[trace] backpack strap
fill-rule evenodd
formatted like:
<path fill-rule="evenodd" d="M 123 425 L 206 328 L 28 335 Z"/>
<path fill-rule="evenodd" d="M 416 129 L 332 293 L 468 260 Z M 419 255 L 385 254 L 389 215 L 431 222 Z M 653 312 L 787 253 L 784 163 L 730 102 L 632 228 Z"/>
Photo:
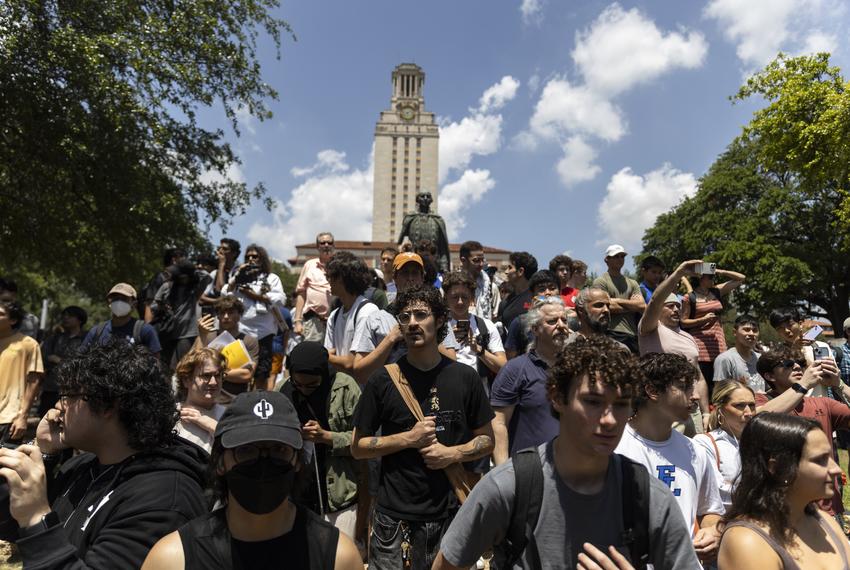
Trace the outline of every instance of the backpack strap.
<path fill-rule="evenodd" d="M 486 350 L 488 348 L 490 340 L 490 333 L 486 326 L 485 320 L 477 314 L 471 313 L 476 323 L 482 347 Z M 482 363 L 480 358 L 476 358 L 476 366 L 479 376 L 490 376 L 490 370 Z"/>
<path fill-rule="evenodd" d="M 108 321 L 104 321 L 98 325 L 95 329 L 94 336 L 94 340 L 95 344 L 99 344 L 101 338 L 105 330 Z"/>
<path fill-rule="evenodd" d="M 404 376 L 398 364 L 394 363 L 392 364 L 384 365 L 393 383 L 396 387 L 402 398 L 417 422 L 422 421 L 425 417 L 408 381 Z M 443 468 L 443 470 L 453 488 L 458 501 L 462 504 L 466 499 L 471 491 L 471 482 L 467 477 L 462 464 L 458 463 L 453 463 Z"/>
<path fill-rule="evenodd" d="M 628 548 L 632 564 L 637 569 L 646 568 L 649 560 L 650 547 L 649 542 L 649 473 L 645 467 L 623 456 L 615 455 L 620 463 L 622 479 L 622 507 L 623 527 L 622 544 Z"/>
<path fill-rule="evenodd" d="M 135 345 L 141 345 L 141 334 L 143 327 L 145 323 L 142 319 L 137 319 L 134 324 L 133 329 L 133 340 Z"/>
<path fill-rule="evenodd" d="M 543 499 L 543 473 L 538 448 L 532 447 L 514 453 L 511 459 L 513 464 L 515 476 L 515 494 L 507 533 L 501 548 L 505 555 L 504 568 L 512 568 L 527 550 L 526 557 L 531 568 L 538 569 L 542 567 L 534 535 L 534 531 L 538 521 Z"/>
<path fill-rule="evenodd" d="M 718 470 L 720 469 L 720 454 L 718 446 L 715 438 L 709 431 L 704 434 L 707 435 L 711 441 L 715 451 L 716 457 L 716 462 Z"/>

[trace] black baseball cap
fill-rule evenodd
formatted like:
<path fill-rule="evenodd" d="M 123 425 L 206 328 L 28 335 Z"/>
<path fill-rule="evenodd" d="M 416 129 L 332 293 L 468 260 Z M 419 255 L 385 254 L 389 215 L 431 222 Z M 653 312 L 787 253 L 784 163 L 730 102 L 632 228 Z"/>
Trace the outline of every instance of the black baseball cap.
<path fill-rule="evenodd" d="M 215 438 L 221 438 L 221 443 L 224 448 L 232 448 L 251 443 L 266 441 L 280 442 L 297 449 L 302 449 L 301 425 L 296 411 L 290 399 L 282 393 L 258 390 L 240 393 L 232 402 L 219 421 L 215 433 Z"/>

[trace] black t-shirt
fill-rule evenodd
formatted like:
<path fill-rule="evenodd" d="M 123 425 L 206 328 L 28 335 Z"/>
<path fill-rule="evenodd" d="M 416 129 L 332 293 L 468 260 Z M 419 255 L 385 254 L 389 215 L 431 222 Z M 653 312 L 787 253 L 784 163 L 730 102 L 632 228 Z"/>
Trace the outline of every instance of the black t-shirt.
<path fill-rule="evenodd" d="M 502 322 L 506 330 L 509 329 L 511 323 L 515 318 L 524 314 L 531 308 L 531 303 L 533 295 L 529 289 L 524 292 L 519 294 L 509 296 L 503 303 L 500 313 Z"/>
<path fill-rule="evenodd" d="M 408 381 L 425 415 L 435 415 L 437 440 L 443 445 L 454 446 L 468 442 L 472 437 L 472 431 L 486 425 L 494 416 L 479 376 L 474 368 L 453 361 L 444 357 L 436 367 L 426 372 L 414 368 L 404 356 L 397 362 Z M 378 496 L 376 509 L 396 519 L 416 521 L 437 520 L 448 516 L 456 501 L 452 488 L 443 470 L 432 470 L 426 467 L 418 449 L 405 449 L 399 452 L 382 457 Z M 372 436 L 381 428 L 383 437 L 410 430 L 416 421 L 385 369 L 381 368 L 372 374 L 364 388 L 353 419 L 358 435 Z"/>

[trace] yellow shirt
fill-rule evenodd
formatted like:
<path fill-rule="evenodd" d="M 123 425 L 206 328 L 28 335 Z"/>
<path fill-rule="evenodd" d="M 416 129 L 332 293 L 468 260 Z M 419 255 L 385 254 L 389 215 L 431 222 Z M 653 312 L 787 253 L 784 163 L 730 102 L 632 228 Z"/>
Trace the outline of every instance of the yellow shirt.
<path fill-rule="evenodd" d="M 33 339 L 18 332 L 16 332 L 10 336 L 0 340 L 0 424 L 7 424 L 12 422 L 19 411 L 22 399 L 25 391 L 26 379 L 30 372 L 43 373 L 43 364 L 39 344 Z"/>

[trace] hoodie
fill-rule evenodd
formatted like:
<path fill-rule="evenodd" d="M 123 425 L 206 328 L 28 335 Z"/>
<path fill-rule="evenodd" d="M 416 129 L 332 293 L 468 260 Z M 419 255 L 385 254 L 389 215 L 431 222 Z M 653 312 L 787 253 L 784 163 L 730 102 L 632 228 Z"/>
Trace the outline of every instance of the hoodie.
<path fill-rule="evenodd" d="M 198 446 L 177 442 L 170 446 L 138 453 L 115 465 L 101 466 L 93 454 L 85 453 L 66 461 L 48 486 L 52 510 L 57 513 L 60 523 L 41 533 L 16 541 L 25 567 L 35 569 L 122 569 L 139 568 L 154 544 L 162 537 L 194 518 L 207 512 L 203 491 L 208 456 Z"/>

